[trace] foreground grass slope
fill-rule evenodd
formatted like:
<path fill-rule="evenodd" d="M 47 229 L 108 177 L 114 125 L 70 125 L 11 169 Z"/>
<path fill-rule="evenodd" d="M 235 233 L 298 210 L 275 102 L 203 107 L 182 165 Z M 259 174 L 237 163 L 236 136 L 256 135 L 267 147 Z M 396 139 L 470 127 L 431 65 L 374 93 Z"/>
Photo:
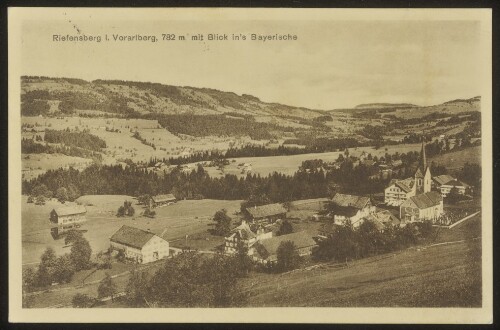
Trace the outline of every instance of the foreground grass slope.
<path fill-rule="evenodd" d="M 249 305 L 262 307 L 311 306 L 334 307 L 481 307 L 481 240 L 473 238 L 480 234 L 480 216 L 447 231 L 441 231 L 435 242 L 466 240 L 460 243 L 414 248 L 397 253 L 374 257 L 354 262 L 349 265 L 327 264 L 320 267 L 299 270 L 278 276 L 260 275 L 246 279 L 245 288 L 249 294 Z"/>

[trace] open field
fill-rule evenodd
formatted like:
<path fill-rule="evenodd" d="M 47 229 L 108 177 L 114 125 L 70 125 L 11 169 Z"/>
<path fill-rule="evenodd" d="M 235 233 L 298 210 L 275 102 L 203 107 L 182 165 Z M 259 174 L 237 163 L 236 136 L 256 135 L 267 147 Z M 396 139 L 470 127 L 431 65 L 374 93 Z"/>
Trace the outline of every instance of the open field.
<path fill-rule="evenodd" d="M 339 152 L 313 153 L 296 155 L 284 156 L 256 157 L 252 157 L 234 158 L 235 162 L 230 159 L 230 164 L 226 166 L 223 174 L 216 167 L 207 167 L 206 169 L 209 175 L 216 177 L 222 176 L 226 174 L 232 174 L 243 177 L 246 176 L 246 173 L 241 173 L 241 169 L 237 168 L 239 163 L 250 163 L 252 168 L 251 172 L 266 176 L 275 172 L 292 175 L 296 172 L 304 160 L 321 159 L 327 162 L 334 162 L 343 151 Z M 403 153 L 411 151 L 420 151 L 421 144 L 402 144 L 388 146 L 377 149 L 373 147 L 362 147 L 349 149 L 349 155 L 358 156 L 364 151 L 378 157 L 385 155 L 386 152 L 391 154 L 396 152 Z"/>
<path fill-rule="evenodd" d="M 45 173 L 46 171 L 61 168 L 69 168 L 70 166 L 77 169 L 82 169 L 91 164 L 93 160 L 84 158 L 70 156 L 59 154 L 46 154 L 43 153 L 39 154 L 23 154 L 21 163 L 22 169 L 22 179 L 29 180 L 36 177 L 41 174 Z"/>
<path fill-rule="evenodd" d="M 439 165 L 445 166 L 449 170 L 456 170 L 462 168 L 465 163 L 471 163 L 481 164 L 481 146 L 478 146 L 444 154 L 443 154 L 429 159 Z"/>
<path fill-rule="evenodd" d="M 184 239 L 186 234 L 195 235 L 188 239 L 188 245 L 201 248 L 212 247 L 221 243 L 219 238 L 203 237 L 202 242 L 197 235 L 207 231 L 212 223 L 211 218 L 216 211 L 224 208 L 228 210 L 228 214 L 235 219 L 233 213 L 239 210 L 241 201 L 205 200 L 192 200 L 180 201 L 173 205 L 155 209 L 157 216 L 153 219 L 141 217 L 142 207 L 129 196 L 111 196 L 83 196 L 76 200 L 87 206 L 87 222 L 80 228 L 87 231 L 84 235 L 90 243 L 94 253 L 107 249 L 109 245 L 109 237 L 124 224 L 151 231 L 158 235 L 161 235 L 175 246 L 174 240 Z M 37 263 L 46 247 L 52 246 L 57 254 L 63 254 L 70 251 L 64 244 L 64 239 L 53 240 L 50 231 L 52 225 L 49 221 L 49 214 L 51 209 L 62 204 L 54 200 L 48 202 L 43 207 L 26 203 L 27 197 L 23 195 L 22 202 L 22 228 L 23 264 Z M 132 201 L 137 214 L 130 218 L 119 218 L 115 216 L 117 208 L 126 200 Z"/>
<path fill-rule="evenodd" d="M 472 242 L 405 250 L 399 253 L 371 258 L 354 262 L 348 268 L 328 265 L 307 270 L 303 269 L 281 275 L 257 274 L 245 280 L 244 286 L 249 293 L 249 305 L 256 307 L 292 306 L 297 307 L 313 306 L 326 307 L 437 307 L 441 306 L 454 307 L 479 307 L 481 303 L 480 264 L 470 263 L 468 254 L 477 249 L 481 242 Z"/>

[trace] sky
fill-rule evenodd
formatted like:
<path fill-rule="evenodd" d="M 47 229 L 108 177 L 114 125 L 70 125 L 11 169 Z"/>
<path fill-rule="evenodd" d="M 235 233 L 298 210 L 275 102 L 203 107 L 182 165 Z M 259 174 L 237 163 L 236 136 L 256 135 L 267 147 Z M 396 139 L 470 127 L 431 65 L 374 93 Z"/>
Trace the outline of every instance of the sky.
<path fill-rule="evenodd" d="M 111 79 L 146 81 L 182 86 L 204 87 L 254 95 L 265 101 L 325 110 L 352 107 L 359 104 L 384 102 L 432 105 L 459 98 L 468 98 L 480 95 L 480 75 L 477 68 L 481 60 L 480 43 L 481 24 L 475 21 L 428 21 L 340 20 L 189 20 L 166 20 L 74 19 L 34 19 L 23 22 L 20 59 L 22 75 L 81 78 L 86 80 Z M 210 41 L 106 42 L 53 42 L 53 35 L 80 35 L 134 35 L 155 35 L 160 38 L 162 33 L 190 36 L 200 33 L 239 34 L 297 34 L 297 41 Z"/>

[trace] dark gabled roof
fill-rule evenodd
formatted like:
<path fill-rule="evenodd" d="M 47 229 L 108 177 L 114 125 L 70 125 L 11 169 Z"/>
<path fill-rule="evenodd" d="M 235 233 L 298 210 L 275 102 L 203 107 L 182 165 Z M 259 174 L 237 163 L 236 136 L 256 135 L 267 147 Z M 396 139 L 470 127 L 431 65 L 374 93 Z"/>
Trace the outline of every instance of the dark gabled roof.
<path fill-rule="evenodd" d="M 400 224 L 400 220 L 396 217 L 388 210 L 383 210 L 369 215 L 365 217 L 366 219 L 376 221 L 381 223 L 385 225 L 393 224 L 394 225 L 398 225 Z"/>
<path fill-rule="evenodd" d="M 352 206 L 345 206 L 347 207 L 341 206 L 336 206 L 332 211 L 333 214 L 347 217 L 352 217 L 356 215 L 360 209 L 357 208 Z"/>
<path fill-rule="evenodd" d="M 412 189 L 414 184 L 414 179 L 412 178 L 408 178 L 403 180 L 392 179 L 390 182 L 389 186 L 393 185 L 394 184 L 395 185 L 405 192 L 409 193 Z"/>
<path fill-rule="evenodd" d="M 274 237 L 260 241 L 260 242 L 256 244 L 260 246 L 257 248 L 257 252 L 265 259 L 267 258 L 262 255 L 263 250 L 267 251 L 268 256 L 272 256 L 277 254 L 277 250 L 279 246 L 282 242 L 288 241 L 292 241 L 295 245 L 297 249 L 299 249 L 314 246 L 316 245 L 316 241 L 312 237 L 313 235 L 307 231 L 302 231 L 294 233 L 275 237 Z"/>
<path fill-rule="evenodd" d="M 332 202 L 336 204 L 337 206 L 346 207 L 352 207 L 358 209 L 362 209 L 367 205 L 370 200 L 369 197 L 365 197 L 338 193 L 332 198 Z"/>
<path fill-rule="evenodd" d="M 114 233 L 110 240 L 110 241 L 126 245 L 132 247 L 140 249 L 153 237 L 156 235 L 150 232 L 133 227 L 128 226 L 124 224 L 118 231 Z"/>
<path fill-rule="evenodd" d="M 159 195 L 153 196 L 151 197 L 154 202 L 156 203 L 163 202 L 167 202 L 171 201 L 176 200 L 175 196 L 172 194 L 167 194 L 163 195 Z"/>
<path fill-rule="evenodd" d="M 434 191 L 430 191 L 432 192 L 429 192 L 410 197 L 408 200 L 404 202 L 401 206 L 409 206 L 409 204 L 413 204 L 415 206 L 420 209 L 423 209 L 431 207 L 439 204 L 442 200 L 442 195 L 439 193 Z"/>
<path fill-rule="evenodd" d="M 72 206 L 63 206 L 55 208 L 53 210 L 57 215 L 58 216 L 64 216 L 71 215 L 82 214 L 87 212 L 85 207 L 81 205 L 76 205 Z"/>
<path fill-rule="evenodd" d="M 260 218 L 277 215 L 286 213 L 287 212 L 283 205 L 278 203 L 274 204 L 263 205 L 261 206 L 250 207 L 246 209 L 249 214 L 254 218 Z"/>
<path fill-rule="evenodd" d="M 245 222 L 242 223 L 242 224 L 232 230 L 231 233 L 230 237 L 235 237 L 233 236 L 238 235 L 240 238 L 244 240 L 248 240 L 256 237 L 255 233 L 250 229 L 249 225 Z"/>
<path fill-rule="evenodd" d="M 433 180 L 440 185 L 442 185 L 454 180 L 455 180 L 455 178 L 449 175 L 441 175 L 433 177 Z"/>

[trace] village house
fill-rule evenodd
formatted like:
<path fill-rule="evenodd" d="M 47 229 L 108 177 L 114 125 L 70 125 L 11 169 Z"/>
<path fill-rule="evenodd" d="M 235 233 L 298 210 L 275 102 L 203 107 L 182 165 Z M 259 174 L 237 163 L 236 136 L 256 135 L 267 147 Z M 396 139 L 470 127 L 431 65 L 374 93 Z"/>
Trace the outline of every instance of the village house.
<path fill-rule="evenodd" d="M 112 250 L 123 251 L 125 258 L 141 264 L 155 261 L 169 256 L 169 242 L 151 232 L 125 225 L 123 225 L 110 239 L 110 246 Z"/>
<path fill-rule="evenodd" d="M 449 175 L 441 175 L 439 176 L 433 177 L 433 184 L 435 189 L 441 192 L 442 197 L 445 198 L 450 192 L 454 188 L 456 188 L 457 193 L 461 195 L 472 194 L 472 189 L 468 184 L 464 183 Z"/>
<path fill-rule="evenodd" d="M 253 260 L 263 264 L 272 264 L 277 262 L 277 251 L 281 243 L 287 241 L 293 242 L 299 255 L 302 256 L 311 255 L 313 248 L 318 245 L 310 233 L 305 231 L 298 232 L 280 236 L 273 237 L 265 240 L 259 241 L 254 245 L 254 252 L 252 256 Z"/>
<path fill-rule="evenodd" d="M 390 184 L 384 191 L 384 200 L 387 205 L 395 206 L 399 206 L 410 197 L 425 193 L 430 192 L 432 188 L 432 175 L 426 160 L 425 145 L 422 141 L 419 165 L 415 172 L 414 177 L 401 180 L 391 180 Z"/>
<path fill-rule="evenodd" d="M 269 204 L 265 205 L 246 208 L 246 213 L 250 220 L 255 223 L 258 222 L 267 222 L 272 223 L 277 220 L 286 218 L 287 211 L 282 204 L 278 203 L 273 204 Z"/>
<path fill-rule="evenodd" d="M 440 217 L 443 213 L 443 199 L 440 193 L 435 191 L 431 191 L 411 197 L 400 205 L 400 218 L 404 223 L 426 220 L 434 220 Z"/>
<path fill-rule="evenodd" d="M 389 226 L 401 226 L 401 221 L 394 215 L 388 210 L 382 210 L 371 214 L 361 219 L 357 222 L 352 224 L 354 228 L 358 227 L 365 221 L 370 221 L 376 225 L 379 230 L 383 230 Z"/>
<path fill-rule="evenodd" d="M 70 230 L 78 228 L 86 221 L 86 213 L 87 211 L 85 207 L 80 205 L 76 205 L 72 206 L 64 206 L 58 207 L 54 209 L 50 212 L 50 221 L 58 225 L 51 228 L 51 234 L 55 240 L 61 235 L 65 233 Z"/>
<path fill-rule="evenodd" d="M 239 226 L 233 229 L 228 237 L 225 237 L 225 243 L 224 250 L 226 254 L 235 254 L 238 250 L 239 243 L 248 249 L 248 255 L 252 255 L 254 253 L 253 246 L 257 241 L 259 241 L 273 237 L 272 236 L 272 231 L 265 231 L 263 227 L 259 227 L 256 232 L 252 231 L 249 225 L 244 220 Z"/>
<path fill-rule="evenodd" d="M 336 224 L 331 222 L 325 222 L 327 223 L 323 223 L 318 230 L 318 238 L 321 240 L 331 238 L 335 233 L 339 225 Z"/>
<path fill-rule="evenodd" d="M 333 216 L 333 220 L 335 224 L 341 225 L 344 221 L 349 220 L 353 223 L 357 222 L 362 218 L 376 211 L 376 207 L 372 203 L 369 197 L 364 197 L 352 195 L 337 193 L 332 199 L 332 208 L 331 212 Z"/>
<path fill-rule="evenodd" d="M 74 226 L 72 225 L 86 221 L 86 213 L 87 211 L 85 207 L 81 205 L 76 205 L 72 206 L 63 206 L 55 208 L 50 212 L 50 221 L 64 227 Z"/>
<path fill-rule="evenodd" d="M 166 195 L 161 195 L 151 196 L 149 202 L 149 207 L 152 208 L 162 207 L 163 206 L 170 205 L 176 202 L 177 200 L 173 194 L 164 194 Z"/>

